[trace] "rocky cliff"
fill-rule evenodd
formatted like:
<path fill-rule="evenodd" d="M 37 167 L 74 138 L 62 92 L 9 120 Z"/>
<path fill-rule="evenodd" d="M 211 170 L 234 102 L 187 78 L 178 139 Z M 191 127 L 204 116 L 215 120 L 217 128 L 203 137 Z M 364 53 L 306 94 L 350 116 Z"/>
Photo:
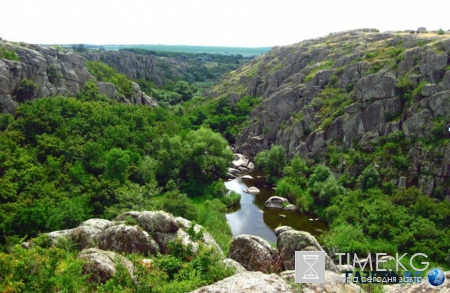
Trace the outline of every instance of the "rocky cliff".
<path fill-rule="evenodd" d="M 155 56 L 151 55 L 138 55 L 131 52 L 123 51 L 90 51 L 85 55 L 88 60 L 96 61 L 100 61 L 105 63 L 131 78 L 136 79 L 140 78 L 153 81 L 158 86 L 162 86 L 163 82 L 162 77 L 167 73 L 158 66 L 159 59 Z"/>
<path fill-rule="evenodd" d="M 85 58 L 69 51 L 57 50 L 52 48 L 36 45 L 23 43 L 17 44 L 2 42 L 0 46 L 16 53 L 19 59 L 18 61 L 14 60 L 0 59 L 0 113 L 11 113 L 16 110 L 18 103 L 15 97 L 18 91 L 21 81 L 27 79 L 32 81 L 38 86 L 32 98 L 38 98 L 57 95 L 72 96 L 79 92 L 84 84 L 93 77 L 85 67 Z M 141 104 L 154 106 L 158 103 L 139 89 L 138 85 L 134 82 L 133 87 L 134 94 L 132 98 L 123 102 L 134 104 Z M 100 93 L 105 94 L 109 97 L 124 100 L 123 98 L 117 96 L 117 90 L 114 85 L 106 83 L 99 83 Z"/>
<path fill-rule="evenodd" d="M 430 195 L 440 185 L 439 193 L 446 192 L 442 187 L 449 188 L 450 176 L 450 84 L 450 35 L 439 35 L 435 33 L 396 32 L 381 33 L 371 29 L 364 29 L 331 34 L 327 36 L 284 47 L 277 47 L 223 78 L 222 82 L 211 91 L 212 97 L 229 97 L 233 100 L 246 95 L 263 96 L 263 102 L 252 111 L 247 125 L 237 138 L 235 150 L 250 156 L 273 145 L 282 145 L 291 156 L 298 153 L 302 158 L 318 161 L 329 160 L 331 150 L 344 152 L 361 152 L 381 168 L 380 173 L 395 184 L 416 185 Z M 336 173 L 358 176 L 363 167 L 350 162 L 343 157 L 329 163 Z M 390 153 L 387 142 L 398 143 Z"/>

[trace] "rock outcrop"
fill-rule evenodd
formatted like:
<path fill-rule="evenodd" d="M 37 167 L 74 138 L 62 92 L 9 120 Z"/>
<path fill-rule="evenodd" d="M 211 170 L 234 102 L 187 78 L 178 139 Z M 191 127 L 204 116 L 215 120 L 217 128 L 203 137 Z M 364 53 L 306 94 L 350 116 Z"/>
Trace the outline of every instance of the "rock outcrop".
<path fill-rule="evenodd" d="M 373 30 L 365 29 L 331 34 L 327 36 L 284 47 L 275 47 L 268 53 L 255 59 L 222 79 L 227 85 L 214 87 L 209 95 L 216 97 L 240 97 L 247 95 L 262 96 L 263 100 L 250 114 L 249 123 L 236 138 L 235 150 L 250 158 L 274 145 L 282 145 L 291 157 L 297 154 L 307 160 L 324 160 L 329 145 L 373 153 L 386 137 L 400 134 L 412 140 L 411 152 L 420 156 L 404 168 L 396 168 L 391 159 L 380 162 L 380 167 L 395 173 L 396 178 L 403 176 L 407 178 L 406 186 L 415 185 L 431 196 L 437 186 L 444 186 L 446 194 L 450 194 L 449 160 L 447 147 L 440 145 L 426 151 L 415 139 L 429 139 L 438 133 L 450 134 L 447 125 L 450 120 L 450 75 L 449 36 L 412 35 L 408 32 L 380 33 Z M 344 164 L 332 171 L 339 175 L 347 173 L 352 176 L 358 176 L 362 170 L 348 164 Z M 385 178 L 385 183 L 393 178 Z"/>
<path fill-rule="evenodd" d="M 8 50 L 15 51 L 21 61 L 13 61 L 4 59 L 0 59 L 0 113 L 12 113 L 18 108 L 18 103 L 15 98 L 21 81 L 27 79 L 32 81 L 38 86 L 33 98 L 39 98 L 58 95 L 69 96 L 75 96 L 86 82 L 93 78 L 85 66 L 86 59 L 83 57 L 68 50 L 58 50 L 48 47 L 30 44 L 20 43 L 20 45 L 14 45 L 7 43 L 2 43 L 1 46 L 5 46 Z M 107 95 L 110 98 L 118 99 L 131 104 L 138 104 L 152 106 L 157 106 L 157 101 L 143 93 L 137 84 L 133 84 L 133 96 L 129 99 L 118 96 L 114 85 L 100 82 L 99 87 L 100 93 Z"/>
<path fill-rule="evenodd" d="M 163 82 L 160 76 L 164 76 L 165 72 L 159 68 L 158 63 L 159 59 L 155 56 L 149 55 L 137 55 L 131 52 L 123 51 L 91 51 L 85 55 L 88 60 L 99 61 L 103 62 L 114 68 L 118 71 L 133 79 L 143 78 L 144 79 L 151 80 L 158 86 L 162 86 Z"/>
<path fill-rule="evenodd" d="M 286 230 L 281 233 L 277 235 L 277 247 L 280 252 L 280 256 L 286 269 L 291 270 L 295 269 L 295 251 L 325 251 L 318 242 L 314 236 L 307 232 L 294 230 L 291 230 Z M 329 271 L 338 272 L 340 271 L 338 269 L 331 258 L 326 254 L 325 265 L 325 269 Z"/>
<path fill-rule="evenodd" d="M 156 256 L 158 253 L 167 254 L 171 253 L 169 242 L 178 240 L 183 245 L 192 247 L 193 255 L 197 253 L 199 246 L 198 241 L 194 241 L 186 231 L 192 227 L 193 231 L 202 237 L 200 241 L 207 246 L 214 247 L 218 254 L 223 256 L 223 252 L 212 236 L 199 225 L 180 217 L 176 218 L 166 212 L 160 211 L 151 212 L 147 211 L 142 212 L 132 211 L 120 215 L 113 221 L 98 219 L 91 219 L 84 222 L 77 228 L 47 233 L 52 243 L 56 242 L 62 237 L 70 239 L 81 251 L 79 257 L 87 262 L 83 270 L 104 283 L 113 276 L 118 262 L 122 263 L 129 271 L 133 271 L 131 263 L 120 255 L 120 253 L 137 253 Z M 27 248 L 30 243 L 24 243 L 22 247 Z M 229 265 L 237 268 L 238 264 L 230 264 Z"/>
<path fill-rule="evenodd" d="M 134 268 L 131 262 L 124 257 L 119 254 L 115 253 L 111 251 L 106 251 L 94 248 L 89 249 L 83 250 L 80 253 L 78 258 L 82 259 L 85 263 L 83 266 L 83 273 L 90 275 L 91 280 L 95 282 L 99 282 L 104 283 L 113 277 L 116 271 L 117 265 L 123 265 L 127 269 L 132 277 Z"/>
<path fill-rule="evenodd" d="M 241 264 L 244 268 L 250 271 L 260 271 L 267 272 L 274 264 L 274 260 L 277 254 L 277 250 L 271 247 L 271 245 L 265 240 L 257 236 L 249 235 L 240 235 L 235 237 L 230 246 L 228 257 L 236 261 Z"/>
<path fill-rule="evenodd" d="M 192 292 L 193 293 L 226 293 L 231 292 L 242 293 L 265 292 L 294 292 L 288 283 L 280 277 L 274 274 L 267 275 L 260 272 L 243 272 L 245 273 L 240 273 L 222 280 L 212 285 L 202 287 Z"/>

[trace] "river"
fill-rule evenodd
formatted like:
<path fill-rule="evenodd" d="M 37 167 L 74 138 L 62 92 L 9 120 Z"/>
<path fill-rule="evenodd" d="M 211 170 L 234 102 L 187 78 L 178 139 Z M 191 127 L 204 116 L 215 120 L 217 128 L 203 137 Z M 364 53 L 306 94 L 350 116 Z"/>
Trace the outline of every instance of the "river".
<path fill-rule="evenodd" d="M 273 209 L 265 208 L 264 204 L 267 199 L 275 195 L 275 191 L 270 187 L 266 185 L 266 178 L 262 172 L 258 171 L 240 174 L 239 176 L 247 174 L 252 176 L 255 179 L 242 179 L 241 177 L 225 182 L 225 186 L 230 190 L 234 191 L 241 194 L 241 203 L 239 208 L 227 214 L 226 217 L 231 228 L 234 237 L 243 234 L 249 234 L 258 236 L 272 243 L 276 243 L 276 238 L 274 229 L 280 226 L 289 226 L 297 230 L 306 231 L 317 237 L 324 231 L 329 230 L 326 222 L 320 220 L 316 220 L 317 216 L 301 214 L 295 211 L 284 211 L 280 209 Z M 261 192 L 255 195 L 244 193 L 244 189 L 252 186 L 257 187 Z M 315 220 L 310 221 L 311 218 Z"/>

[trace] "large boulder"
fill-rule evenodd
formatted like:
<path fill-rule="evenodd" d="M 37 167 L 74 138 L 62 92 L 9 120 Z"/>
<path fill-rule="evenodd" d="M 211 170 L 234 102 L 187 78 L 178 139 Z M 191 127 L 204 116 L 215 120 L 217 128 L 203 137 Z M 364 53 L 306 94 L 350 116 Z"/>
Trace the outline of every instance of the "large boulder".
<path fill-rule="evenodd" d="M 193 227 L 194 232 L 197 233 L 202 233 L 202 238 L 200 239 L 204 244 L 215 248 L 219 253 L 219 254 L 224 255 L 224 254 L 221 248 L 217 243 L 209 232 L 204 229 L 201 225 L 195 224 Z M 184 230 L 185 231 L 190 228 L 193 224 L 194 223 L 190 221 L 181 217 L 176 217 L 175 219 L 178 224 L 179 224 L 180 228 Z"/>
<path fill-rule="evenodd" d="M 106 95 L 109 99 L 113 99 L 117 96 L 118 92 L 117 88 L 114 84 L 106 82 L 100 82 L 96 85 L 98 85 L 99 93 L 102 94 Z"/>
<path fill-rule="evenodd" d="M 236 261 L 241 264 L 244 268 L 250 271 L 261 271 L 266 272 L 270 270 L 275 265 L 274 259 L 277 254 L 277 250 L 271 247 L 271 245 L 265 240 L 257 236 L 243 234 L 235 237 L 230 246 L 228 257 Z"/>
<path fill-rule="evenodd" d="M 361 293 L 365 291 L 360 288 L 362 287 L 352 283 L 346 283 L 344 276 L 334 272 L 329 271 L 325 271 L 325 283 L 306 283 L 302 284 L 302 292 L 305 293 L 326 292 L 331 293 Z M 296 271 L 292 270 L 281 272 L 280 276 L 287 281 L 295 282 L 295 272 Z"/>
<path fill-rule="evenodd" d="M 156 255 L 159 251 L 159 246 L 151 237 L 148 233 L 137 226 L 133 226 L 122 224 L 109 227 L 100 233 L 98 241 L 98 249 L 111 250 L 119 252 L 132 253 L 137 252 L 145 255 L 149 254 Z"/>
<path fill-rule="evenodd" d="M 76 228 L 58 231 L 54 231 L 47 234 L 53 244 L 57 242 L 59 238 L 63 237 L 70 239 L 73 243 L 77 245 L 80 250 L 96 246 L 98 241 L 98 237 L 103 230 L 109 226 L 113 225 L 113 222 L 103 219 L 97 219 L 93 218 L 83 222 Z"/>
<path fill-rule="evenodd" d="M 295 269 L 295 251 L 325 251 L 318 242 L 314 236 L 309 233 L 304 231 L 290 230 L 286 230 L 279 234 L 277 238 L 277 246 L 280 253 L 280 257 L 283 262 L 286 269 L 291 270 Z M 330 257 L 326 255 L 325 265 L 327 270 L 335 272 L 338 272 L 338 269 Z"/>
<path fill-rule="evenodd" d="M 269 292 L 294 292 L 288 283 L 280 277 L 274 274 L 267 275 L 260 272 L 243 272 L 229 277 L 211 285 L 202 287 L 192 292 L 193 293 L 227 293 L 231 292 L 236 293 Z"/>
<path fill-rule="evenodd" d="M 104 283 L 113 277 L 119 264 L 123 265 L 127 269 L 131 276 L 133 276 L 133 271 L 134 269 L 132 263 L 128 260 L 120 255 L 110 251 L 105 251 L 95 248 L 92 248 L 81 251 L 78 257 L 79 258 L 85 261 L 85 263 L 83 266 L 83 273 L 89 275 L 91 281 Z"/>
<path fill-rule="evenodd" d="M 114 220 L 124 220 L 128 217 L 131 217 L 135 219 L 141 227 L 151 234 L 155 232 L 166 233 L 171 233 L 176 232 L 179 228 L 178 224 L 173 216 L 163 211 L 146 211 L 142 212 L 132 211 L 121 214 Z"/>

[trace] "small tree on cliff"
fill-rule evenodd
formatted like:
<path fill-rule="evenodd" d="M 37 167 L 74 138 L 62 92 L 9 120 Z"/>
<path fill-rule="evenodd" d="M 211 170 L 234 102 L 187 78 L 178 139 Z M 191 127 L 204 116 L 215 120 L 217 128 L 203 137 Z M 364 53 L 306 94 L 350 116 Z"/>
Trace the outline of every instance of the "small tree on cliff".
<path fill-rule="evenodd" d="M 31 100 L 35 98 L 35 92 L 39 86 L 31 80 L 25 79 L 20 82 L 16 97 L 18 102 L 24 102 L 28 100 Z"/>

